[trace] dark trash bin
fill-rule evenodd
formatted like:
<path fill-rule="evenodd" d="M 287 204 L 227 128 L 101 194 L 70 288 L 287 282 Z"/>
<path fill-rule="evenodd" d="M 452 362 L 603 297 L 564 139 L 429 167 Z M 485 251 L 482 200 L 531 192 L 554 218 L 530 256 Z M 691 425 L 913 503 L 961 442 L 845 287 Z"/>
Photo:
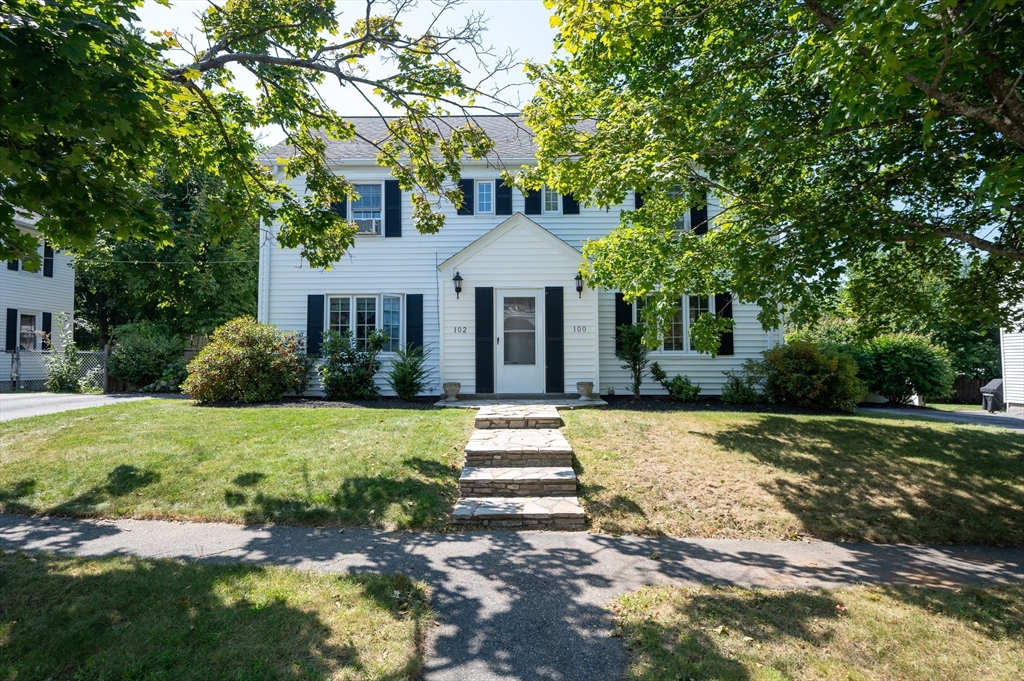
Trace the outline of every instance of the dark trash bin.
<path fill-rule="evenodd" d="M 1003 379 L 999 378 L 991 381 L 980 389 L 982 394 L 982 405 L 984 409 L 990 413 L 1004 410 L 1003 394 Z"/>

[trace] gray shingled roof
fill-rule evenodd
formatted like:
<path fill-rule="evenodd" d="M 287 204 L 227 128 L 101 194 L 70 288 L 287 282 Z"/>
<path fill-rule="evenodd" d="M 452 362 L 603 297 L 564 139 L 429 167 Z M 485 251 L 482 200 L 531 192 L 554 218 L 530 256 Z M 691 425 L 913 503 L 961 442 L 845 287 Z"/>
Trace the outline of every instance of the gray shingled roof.
<path fill-rule="evenodd" d="M 471 117 L 457 116 L 429 119 L 441 132 L 462 126 L 469 120 L 482 127 L 495 144 L 494 151 L 489 155 L 489 159 L 531 159 L 535 157 L 536 151 L 532 133 L 526 124 L 517 116 L 488 115 Z M 381 143 L 389 136 L 387 124 L 397 118 L 389 117 L 346 117 L 345 120 L 355 124 L 357 137 L 349 141 L 328 140 L 327 157 L 330 161 L 358 160 L 363 159 L 374 160 L 379 152 L 372 142 Z M 294 155 L 294 147 L 283 142 L 269 149 L 262 156 L 263 160 L 272 161 Z"/>

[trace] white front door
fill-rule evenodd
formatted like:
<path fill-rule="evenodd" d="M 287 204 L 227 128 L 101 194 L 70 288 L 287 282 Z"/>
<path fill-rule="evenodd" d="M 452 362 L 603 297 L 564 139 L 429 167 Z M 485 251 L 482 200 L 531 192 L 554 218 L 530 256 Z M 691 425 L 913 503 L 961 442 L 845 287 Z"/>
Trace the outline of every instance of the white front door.
<path fill-rule="evenodd" d="M 543 338 L 543 290 L 498 289 L 496 293 L 496 312 L 495 327 L 497 331 L 496 340 L 496 393 L 544 393 Z"/>

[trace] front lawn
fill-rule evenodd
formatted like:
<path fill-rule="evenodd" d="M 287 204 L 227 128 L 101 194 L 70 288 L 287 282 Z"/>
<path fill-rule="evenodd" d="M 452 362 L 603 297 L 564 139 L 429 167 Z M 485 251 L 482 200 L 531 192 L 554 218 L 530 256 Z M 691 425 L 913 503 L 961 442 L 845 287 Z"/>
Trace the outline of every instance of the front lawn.
<path fill-rule="evenodd" d="M 627 678 L 633 681 L 673 681 L 678 679 L 728 681 L 838 680 L 967 681 L 1018 681 L 1024 677 L 1024 586 L 949 591 L 908 587 L 855 587 L 832 590 L 773 591 L 707 587 L 648 588 L 619 598 L 612 604 L 617 616 L 618 634 L 624 637 L 630 659 Z"/>
<path fill-rule="evenodd" d="M 877 414 L 849 416 L 695 410 L 644 410 L 651 405 L 641 401 L 633 410 L 625 400 L 618 409 L 573 411 L 565 414 L 565 434 L 577 453 L 582 501 L 595 530 L 616 534 L 662 534 L 697 537 L 784 539 L 805 536 L 822 539 L 923 543 L 966 543 L 1024 546 L 1024 439 L 1019 432 Z"/>
<path fill-rule="evenodd" d="M 456 494 L 463 447 L 472 430 L 473 412 L 466 410 L 288 408 L 201 408 L 180 400 L 148 400 L 0 423 L 0 510 L 78 516 L 121 516 L 285 523 L 357 525 L 385 528 L 440 529 L 447 525 Z"/>
<path fill-rule="evenodd" d="M 309 574 L 287 569 L 237 565 L 199 564 L 129 558 L 78 559 L 41 554 L 0 553 L 0 679 L 339 679 L 415 679 L 422 667 L 421 647 L 432 618 L 424 585 L 401 576 Z"/>

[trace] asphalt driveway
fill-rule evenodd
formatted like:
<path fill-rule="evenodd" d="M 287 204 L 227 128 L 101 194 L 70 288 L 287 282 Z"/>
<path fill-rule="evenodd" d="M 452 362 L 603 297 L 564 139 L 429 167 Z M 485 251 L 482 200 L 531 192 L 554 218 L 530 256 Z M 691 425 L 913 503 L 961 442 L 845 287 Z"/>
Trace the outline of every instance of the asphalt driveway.
<path fill-rule="evenodd" d="M 984 426 L 1000 427 L 1024 431 L 1024 410 L 1015 408 L 1004 412 L 990 413 L 978 410 L 969 410 L 950 412 L 928 409 L 873 407 L 862 407 L 858 410 L 863 413 L 883 413 L 896 416 L 912 418 L 916 417 L 944 421 Z"/>
<path fill-rule="evenodd" d="M 148 395 L 126 394 L 91 394 L 87 395 L 73 394 L 60 394 L 41 392 L 21 392 L 17 393 L 0 393 L 0 421 L 7 421 L 19 418 L 49 414 L 78 409 L 116 404 L 150 398 Z"/>

